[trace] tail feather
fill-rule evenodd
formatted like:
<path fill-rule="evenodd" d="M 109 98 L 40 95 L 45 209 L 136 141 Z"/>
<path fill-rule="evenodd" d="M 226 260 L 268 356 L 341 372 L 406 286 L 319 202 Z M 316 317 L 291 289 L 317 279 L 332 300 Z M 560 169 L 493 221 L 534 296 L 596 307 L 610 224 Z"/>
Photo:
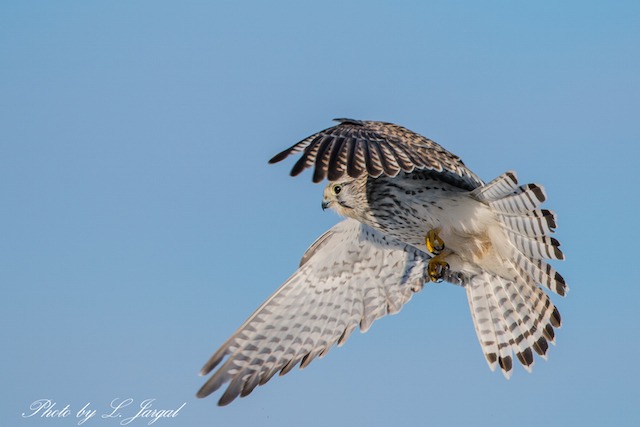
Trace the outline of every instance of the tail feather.
<path fill-rule="evenodd" d="M 547 259 L 564 260 L 564 255 L 560 249 L 558 240 L 549 236 L 557 226 L 555 212 L 540 208 L 547 197 L 543 186 L 535 183 L 519 186 L 516 173 L 510 170 L 484 186 L 473 191 L 472 195 L 478 200 L 490 206 L 503 226 L 504 234 L 510 244 L 510 253 L 501 252 L 508 274 L 497 274 L 476 266 L 480 269 L 462 278 L 462 283 L 466 290 L 477 335 L 488 363 L 493 371 L 498 364 L 506 378 L 511 377 L 514 357 L 530 372 L 534 364 L 534 352 L 546 359 L 550 343 L 555 344 L 555 329 L 561 326 L 560 314 L 542 287 L 563 296 L 569 289 L 558 271 L 542 260 Z"/>
<path fill-rule="evenodd" d="M 555 232 L 554 230 L 557 226 L 555 212 L 545 209 L 535 209 L 524 215 L 520 215 L 504 214 L 498 213 L 497 216 L 503 225 L 509 229 L 525 236 L 534 237 L 544 236 Z"/>
<path fill-rule="evenodd" d="M 472 276 L 469 280 L 463 283 L 466 290 L 471 313 L 476 332 L 487 361 L 491 370 L 494 371 L 498 364 L 498 357 L 511 358 L 511 350 L 508 344 L 507 330 L 502 317 L 500 313 L 494 314 L 494 312 L 497 308 L 497 304 L 492 306 L 489 302 L 489 294 L 485 290 L 485 281 L 477 276 Z M 504 375 L 508 378 L 512 372 L 509 368 Z"/>
<path fill-rule="evenodd" d="M 528 354 L 527 350 L 529 346 L 525 338 L 527 333 L 526 326 L 522 321 L 522 317 L 516 306 L 520 306 L 515 300 L 515 293 L 507 291 L 505 284 L 500 277 L 492 276 L 485 283 L 485 292 L 489 293 L 498 304 L 498 309 L 502 314 L 506 327 L 505 331 L 508 339 L 508 344 L 513 352 L 526 369 L 530 371 L 533 365 L 533 359 Z"/>
<path fill-rule="evenodd" d="M 472 191 L 472 194 L 476 199 L 484 202 L 488 202 L 500 199 L 513 193 L 518 187 L 518 180 L 516 172 L 512 170 L 510 170 L 501 175 L 490 182 Z"/>
<path fill-rule="evenodd" d="M 555 343 L 554 327 L 560 327 L 559 313 L 542 289 L 518 281 L 514 282 L 498 276 L 483 272 L 477 275 L 470 276 L 464 283 L 476 332 L 489 366 L 493 371 L 499 365 L 505 377 L 510 378 L 513 366 L 513 355 L 530 373 L 535 363 L 533 356 L 534 352 L 546 359 L 549 346 L 548 342 Z"/>
<path fill-rule="evenodd" d="M 564 297 L 569 289 L 563 277 L 549 264 L 541 260 L 531 260 L 518 251 L 509 261 L 515 268 L 519 272 L 521 277 L 528 283 L 532 285 L 538 284 L 551 291 Z"/>
<path fill-rule="evenodd" d="M 490 285 L 490 281 L 485 281 L 485 289 L 484 291 L 487 296 L 487 298 L 495 308 L 492 312 L 492 317 L 493 321 L 496 325 L 495 338 L 497 345 L 497 365 L 500 366 L 504 376 L 509 379 L 512 374 L 513 358 L 512 344 L 514 341 L 512 334 L 507 327 L 506 320 L 503 316 L 500 308 L 499 299 L 496 298 L 495 294 L 487 289 Z"/>
<path fill-rule="evenodd" d="M 511 195 L 489 202 L 489 205 L 497 212 L 509 214 L 526 214 L 542 205 L 546 198 L 546 193 L 543 186 L 536 184 L 528 184 L 517 188 Z"/>
<path fill-rule="evenodd" d="M 493 292 L 501 303 L 512 339 L 513 340 L 511 344 L 514 349 L 516 356 L 523 366 L 530 372 L 534 364 L 533 355 L 530 348 L 533 343 L 529 341 L 535 328 L 533 321 L 530 315 L 530 308 L 520 295 L 513 283 L 504 280 L 497 276 L 494 280 Z M 516 346 L 519 351 L 515 351 Z"/>
<path fill-rule="evenodd" d="M 559 248 L 560 244 L 556 239 L 547 236 L 533 237 L 524 236 L 509 229 L 504 229 L 509 239 L 521 253 L 530 258 L 539 260 L 542 259 L 547 259 L 564 260 L 564 255 Z"/>

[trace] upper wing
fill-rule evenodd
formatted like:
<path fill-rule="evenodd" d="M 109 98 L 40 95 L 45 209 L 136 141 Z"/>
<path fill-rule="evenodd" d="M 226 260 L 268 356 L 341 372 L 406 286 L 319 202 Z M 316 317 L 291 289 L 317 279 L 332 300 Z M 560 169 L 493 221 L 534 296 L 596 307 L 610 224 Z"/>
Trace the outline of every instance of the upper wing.
<path fill-rule="evenodd" d="M 459 157 L 449 152 L 433 141 L 403 127 L 391 123 L 345 119 L 335 119 L 341 124 L 324 130 L 309 137 L 273 157 L 269 162 L 276 163 L 293 154 L 303 151 L 302 156 L 292 169 L 291 175 L 296 176 L 304 170 L 315 165 L 313 182 L 321 182 L 326 176 L 331 181 L 337 180 L 346 173 L 354 179 L 366 172 L 374 178 L 381 175 L 396 176 L 400 171 L 411 172 L 415 169 L 427 169 L 439 172 L 448 171 L 466 179 L 473 189 L 483 182 L 465 166 Z"/>
<path fill-rule="evenodd" d="M 246 396 L 259 384 L 265 384 L 278 370 L 282 376 L 300 362 L 303 369 L 317 356 L 323 357 L 335 343 L 342 345 L 359 323 L 362 332 L 366 332 L 373 321 L 387 314 L 396 314 L 409 299 L 424 286 L 429 255 L 390 238 L 352 219 L 346 219 L 333 227 L 316 241 L 304 255 L 299 269 L 222 345 L 201 370 L 201 375 L 209 374 L 227 355 L 226 360 L 197 393 L 197 397 L 204 397 L 215 391 L 227 382 L 231 382 L 218 405 L 227 405 L 239 395 Z"/>

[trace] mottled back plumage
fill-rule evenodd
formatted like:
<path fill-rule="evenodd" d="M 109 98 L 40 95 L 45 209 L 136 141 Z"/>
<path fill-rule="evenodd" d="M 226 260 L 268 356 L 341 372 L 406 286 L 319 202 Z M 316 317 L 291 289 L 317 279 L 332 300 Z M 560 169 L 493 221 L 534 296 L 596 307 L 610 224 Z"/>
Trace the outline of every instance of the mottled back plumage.
<path fill-rule="evenodd" d="M 465 288 L 475 329 L 489 367 L 494 370 L 498 365 L 507 379 L 512 375 L 514 357 L 530 372 L 534 364 L 534 353 L 546 359 L 550 343 L 555 343 L 555 329 L 561 326 L 560 314 L 542 288 L 564 296 L 568 290 L 565 281 L 544 259 L 564 260 L 559 242 L 551 236 L 557 225 L 555 212 L 540 208 L 547 198 L 544 187 L 539 184 L 519 185 L 516 172 L 509 171 L 485 185 L 459 158 L 427 138 L 392 123 L 338 119 L 340 124 L 310 136 L 272 158 L 270 163 L 276 163 L 295 153 L 303 153 L 290 174 L 294 177 L 307 168 L 314 168 L 313 181 L 329 180 L 323 196 L 323 208 L 330 208 L 347 217 L 316 240 L 303 256 L 298 270 L 224 343 L 201 370 L 202 376 L 216 370 L 196 396 L 205 397 L 230 381 L 218 404 L 226 405 L 239 396 L 245 396 L 277 374 L 284 375 L 297 365 L 304 368 L 317 357 L 323 357 L 335 344 L 342 345 L 357 327 L 364 333 L 381 316 L 398 313 L 403 305 L 430 280 L 443 280 Z"/>

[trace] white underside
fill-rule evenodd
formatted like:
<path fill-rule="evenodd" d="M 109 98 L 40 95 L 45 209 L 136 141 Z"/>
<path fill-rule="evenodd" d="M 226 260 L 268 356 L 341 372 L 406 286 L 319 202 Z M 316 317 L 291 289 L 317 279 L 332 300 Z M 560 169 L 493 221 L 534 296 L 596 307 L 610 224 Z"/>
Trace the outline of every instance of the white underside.
<path fill-rule="evenodd" d="M 439 235 L 445 244 L 444 259 L 453 270 L 465 273 L 479 273 L 482 269 L 508 278 L 513 274 L 503 261 L 512 254 L 513 247 L 496 215 L 490 207 L 474 198 L 470 192 L 462 191 L 445 183 L 440 183 L 440 188 L 445 187 L 447 191 L 424 191 L 405 198 L 406 206 L 413 214 L 408 216 L 405 229 L 399 230 L 386 230 L 387 233 L 425 252 L 429 252 L 425 243 L 426 234 L 433 229 L 440 229 Z M 380 228 L 373 224 L 369 224 L 375 228 Z"/>

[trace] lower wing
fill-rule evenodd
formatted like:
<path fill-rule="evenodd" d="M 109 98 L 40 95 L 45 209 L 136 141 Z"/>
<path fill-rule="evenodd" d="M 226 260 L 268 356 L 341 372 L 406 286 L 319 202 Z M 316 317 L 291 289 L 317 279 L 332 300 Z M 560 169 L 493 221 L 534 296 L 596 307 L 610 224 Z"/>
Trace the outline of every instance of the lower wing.
<path fill-rule="evenodd" d="M 375 320 L 388 314 L 395 314 L 424 286 L 429 255 L 411 246 L 390 238 L 352 219 L 346 219 L 333 227 L 317 240 L 304 255 L 300 267 L 222 346 L 203 367 L 200 375 L 206 375 L 218 368 L 196 395 L 201 398 L 211 394 L 226 383 L 230 382 L 218 405 L 227 405 L 237 397 L 249 395 L 257 385 L 265 384 L 277 373 L 284 375 L 299 363 L 303 369 L 317 356 L 323 357 L 335 344 L 342 345 L 359 324 L 361 332 L 366 332 Z"/>

